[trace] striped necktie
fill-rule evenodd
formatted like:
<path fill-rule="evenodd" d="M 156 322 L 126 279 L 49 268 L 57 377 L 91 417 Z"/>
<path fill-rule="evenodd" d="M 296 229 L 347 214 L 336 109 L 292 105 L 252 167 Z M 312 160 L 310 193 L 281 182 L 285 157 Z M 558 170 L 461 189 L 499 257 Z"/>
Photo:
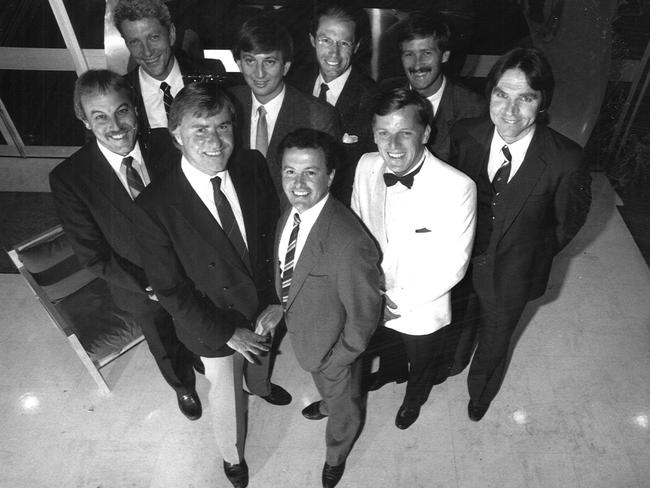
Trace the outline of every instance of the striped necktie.
<path fill-rule="evenodd" d="M 121 163 L 125 170 L 127 182 L 131 196 L 135 200 L 136 197 L 144 190 L 145 186 L 140 176 L 136 170 L 133 166 L 133 157 L 130 156 L 123 158 L 122 163 Z"/>
<path fill-rule="evenodd" d="M 171 93 L 171 86 L 165 82 L 161 82 L 160 88 L 163 92 L 163 101 L 167 117 L 169 117 L 170 108 L 173 101 L 173 97 Z"/>
<path fill-rule="evenodd" d="M 289 241 L 285 258 L 281 281 L 281 299 L 283 307 L 286 309 L 287 302 L 293 274 L 295 253 L 297 239 L 300 223 L 300 217 L 298 213 L 294 213 L 294 222 Z"/>
<path fill-rule="evenodd" d="M 503 191 L 508 183 L 509 178 L 510 174 L 512 157 L 508 147 L 505 144 L 502 148 L 502 152 L 505 158 L 505 160 L 499 168 L 496 173 L 492 181 L 492 185 L 495 193 L 498 195 Z"/>

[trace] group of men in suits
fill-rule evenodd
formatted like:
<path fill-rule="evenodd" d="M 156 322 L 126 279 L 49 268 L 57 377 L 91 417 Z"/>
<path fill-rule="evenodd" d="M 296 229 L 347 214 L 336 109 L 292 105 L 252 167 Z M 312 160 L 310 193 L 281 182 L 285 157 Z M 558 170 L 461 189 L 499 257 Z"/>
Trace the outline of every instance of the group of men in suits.
<path fill-rule="evenodd" d="M 138 66 L 124 78 L 105 69 L 83 73 L 74 87 L 75 114 L 96 138 L 51 172 L 51 187 L 62 223 L 82 264 L 107 281 L 117 305 L 137 317 L 162 375 L 176 392 L 180 410 L 191 420 L 202 416 L 202 405 L 195 388 L 195 370 L 209 381 L 210 413 L 225 475 L 235 487 L 246 487 L 249 476 L 245 455 L 247 397 L 243 388 L 277 406 L 292 403 L 291 395 L 270 380 L 274 335 L 285 325 L 300 366 L 311 374 L 321 399 L 302 409 L 307 420 L 327 419 L 322 485 L 333 488 L 343 476 L 346 460 L 363 424 L 361 371 L 364 354 L 380 354 L 380 364 L 371 391 L 394 379 L 408 381 L 394 423 L 405 430 L 416 421 L 433 387 L 449 376 L 459 333 L 476 326 L 478 341 L 468 376 L 470 420 L 481 420 L 502 383 L 512 334 L 526 303 L 544 293 L 554 255 L 572 239 L 584 222 L 590 204 L 589 179 L 576 144 L 544 125 L 555 82 L 547 60 L 535 49 L 515 49 L 501 58 L 488 75 L 489 118 L 480 99 L 441 73 L 449 57 L 449 29 L 441 22 L 414 14 L 401 25 L 399 41 L 406 78 L 381 90 L 351 63 L 358 46 L 358 11 L 339 2 L 318 8 L 309 36 L 319 68 L 300 77 L 302 92 L 284 81 L 292 62 L 292 39 L 271 15 L 250 18 L 241 28 L 233 54 L 246 84 L 230 88 L 188 79 L 186 75 L 219 77 L 224 67 L 190 59 L 172 48 L 176 34 L 167 9 L 160 0 L 118 0 L 114 20 Z M 461 293 L 478 311 L 461 310 L 460 316 L 477 315 L 479 322 L 452 317 L 452 295 L 465 275 Z"/>

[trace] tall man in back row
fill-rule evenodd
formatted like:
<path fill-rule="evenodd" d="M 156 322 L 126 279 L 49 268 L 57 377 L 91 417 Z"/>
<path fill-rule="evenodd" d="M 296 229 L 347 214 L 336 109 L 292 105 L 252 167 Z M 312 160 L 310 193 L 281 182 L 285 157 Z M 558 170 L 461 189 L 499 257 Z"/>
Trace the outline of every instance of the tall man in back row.
<path fill-rule="evenodd" d="M 589 174 L 583 166 L 582 151 L 578 145 L 545 125 L 554 87 L 554 80 L 550 65 L 541 52 L 535 49 L 516 48 L 500 58 L 489 73 L 486 91 L 490 98 L 489 117 L 458 122 L 453 128 L 451 136 L 451 163 L 474 180 L 478 189 L 478 212 L 477 229 L 471 269 L 471 281 L 480 305 L 480 322 L 477 347 L 468 374 L 469 403 L 468 414 L 471 420 L 478 421 L 483 417 L 497 393 L 504 377 L 511 337 L 527 302 L 544 295 L 554 257 L 574 237 L 585 221 L 591 201 Z"/>
<path fill-rule="evenodd" d="M 81 264 L 106 282 L 117 306 L 132 314 L 141 327 L 150 350 L 164 378 L 177 393 L 179 408 L 191 421 L 201 417 L 201 405 L 195 390 L 195 378 L 193 370 L 194 356 L 177 338 L 172 319 L 156 300 L 144 272 L 135 233 L 142 212 L 133 201 L 150 182 L 163 177 L 175 164 L 166 154 L 143 147 L 137 140 L 138 126 L 133 90 L 126 80 L 117 74 L 107 70 L 90 70 L 79 77 L 75 85 L 74 104 L 76 116 L 95 137 L 67 160 L 57 166 L 50 174 L 50 184 L 56 208 L 64 229 Z M 203 369 L 201 362 L 196 360 L 197 371 Z"/>

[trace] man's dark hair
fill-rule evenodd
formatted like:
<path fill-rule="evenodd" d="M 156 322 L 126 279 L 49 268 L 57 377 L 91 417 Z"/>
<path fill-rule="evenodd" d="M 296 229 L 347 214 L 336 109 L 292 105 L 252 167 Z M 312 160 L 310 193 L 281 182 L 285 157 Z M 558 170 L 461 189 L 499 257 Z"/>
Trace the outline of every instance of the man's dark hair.
<path fill-rule="evenodd" d="M 488 74 L 486 88 L 486 96 L 489 100 L 494 89 L 505 72 L 511 69 L 519 69 L 524 73 L 531 88 L 541 93 L 541 97 L 538 115 L 538 122 L 546 123 L 548 119 L 547 110 L 551 103 L 554 89 L 554 78 L 550 64 L 547 59 L 541 51 L 535 48 L 515 48 L 502 56 L 494 65 Z"/>
<path fill-rule="evenodd" d="M 376 98 L 373 114 L 376 116 L 382 116 L 387 115 L 408 106 L 414 106 L 416 110 L 417 120 L 423 127 L 433 127 L 433 110 L 430 102 L 415 91 L 404 88 L 396 88 L 391 90 L 383 92 Z"/>
<path fill-rule="evenodd" d="M 254 17 L 246 21 L 240 28 L 235 46 L 233 50 L 235 60 L 241 59 L 241 52 L 250 52 L 255 54 L 268 53 L 276 50 L 282 52 L 283 62 L 288 62 L 292 61 L 293 55 L 293 42 L 290 35 L 284 26 L 280 24 L 276 15 L 271 12 L 262 14 Z"/>
<path fill-rule="evenodd" d="M 137 21 L 147 18 L 156 19 L 169 31 L 172 24 L 171 16 L 167 5 L 161 0 L 119 0 L 114 10 L 114 23 L 117 29 L 121 32 L 121 25 L 123 21 Z"/>
<path fill-rule="evenodd" d="M 355 44 L 359 42 L 360 38 L 359 30 L 360 24 L 364 20 L 365 12 L 356 2 L 352 1 L 338 0 L 340 1 L 332 1 L 320 4 L 316 7 L 312 21 L 311 30 L 311 34 L 315 37 L 322 17 L 331 17 L 343 22 L 350 22 L 354 23 L 354 40 Z"/>
<path fill-rule="evenodd" d="M 223 90 L 219 88 L 217 84 L 213 83 L 190 83 L 183 88 L 176 96 L 173 101 L 170 110 L 168 120 L 168 130 L 172 133 L 181 123 L 184 116 L 188 114 L 199 117 L 211 117 L 221 112 L 224 108 L 229 111 L 234 128 L 236 121 L 236 112 L 233 103 Z"/>
<path fill-rule="evenodd" d="M 281 161 L 285 151 L 290 148 L 303 149 L 321 149 L 324 154 L 328 175 L 337 168 L 340 157 L 340 148 L 335 138 L 328 134 L 314 129 L 306 128 L 301 128 L 287 134 L 281 142 L 278 149 L 278 157 Z"/>
<path fill-rule="evenodd" d="M 76 80 L 73 95 L 73 102 L 75 114 L 78 119 L 82 121 L 86 121 L 86 118 L 80 97 L 95 94 L 105 94 L 109 92 L 122 92 L 126 93 L 132 105 L 135 107 L 135 94 L 131 85 L 120 75 L 112 71 L 105 69 L 91 69 L 84 73 Z"/>
<path fill-rule="evenodd" d="M 450 49 L 451 32 L 449 26 L 443 21 L 441 17 L 434 15 L 429 15 L 419 12 L 414 12 L 397 26 L 397 46 L 401 49 L 403 43 L 416 39 L 433 37 L 441 53 Z"/>

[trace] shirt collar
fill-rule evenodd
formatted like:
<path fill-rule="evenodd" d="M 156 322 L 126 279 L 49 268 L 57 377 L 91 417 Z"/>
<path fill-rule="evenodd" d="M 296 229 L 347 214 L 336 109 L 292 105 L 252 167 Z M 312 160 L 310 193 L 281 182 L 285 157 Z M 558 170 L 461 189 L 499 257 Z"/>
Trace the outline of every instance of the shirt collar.
<path fill-rule="evenodd" d="M 267 114 L 275 114 L 279 113 L 285 95 L 286 89 L 286 85 L 283 81 L 283 87 L 281 91 L 278 95 L 268 102 L 264 104 L 260 103 L 255 96 L 251 90 L 252 104 L 252 108 L 253 112 L 257 112 L 258 106 L 264 105 Z"/>
<path fill-rule="evenodd" d="M 320 214 L 325 204 L 329 198 L 329 192 L 327 195 L 313 206 L 300 214 L 293 206 L 290 216 L 290 221 L 293 221 L 293 214 L 299 213 L 301 226 L 303 228 L 307 227 L 311 228 L 316 220 Z"/>
<path fill-rule="evenodd" d="M 442 82 L 439 88 L 435 93 L 428 97 L 427 98 L 432 104 L 434 103 L 438 103 L 442 97 L 444 90 L 446 86 L 446 78 L 443 74 L 442 78 Z"/>
<path fill-rule="evenodd" d="M 422 165 L 423 164 L 426 157 L 427 150 L 428 149 L 424 148 L 422 156 L 419 162 L 407 173 L 400 176 L 406 176 L 418 170 Z M 385 172 L 391 173 L 395 174 L 393 170 L 387 165 L 385 163 Z"/>
<path fill-rule="evenodd" d="M 328 88 L 328 94 L 330 91 L 337 100 L 340 95 L 351 73 L 352 66 L 349 66 L 346 71 L 339 76 L 333 80 L 329 82 L 325 82 L 320 71 L 316 80 L 314 89 L 320 91 L 320 87 L 322 83 L 327 84 Z"/>
<path fill-rule="evenodd" d="M 96 139 L 96 143 L 100 151 L 109 163 L 115 170 L 119 172 L 121 165 L 123 159 L 130 156 L 139 164 L 143 163 L 143 159 L 139 144 L 137 139 L 134 147 L 127 155 L 123 156 L 113 152 L 104 146 Z"/>
<path fill-rule="evenodd" d="M 181 86 L 183 85 L 182 74 L 177 61 L 174 56 L 172 59 L 173 65 L 171 70 L 167 77 L 163 80 L 158 80 L 152 77 L 143 70 L 142 67 L 139 67 L 139 78 L 141 85 L 144 85 L 148 87 L 152 90 L 160 90 L 160 84 L 164 81 L 172 87 Z"/>
<path fill-rule="evenodd" d="M 536 128 L 535 125 L 530 132 L 520 139 L 512 143 L 508 144 L 500 135 L 495 127 L 492 143 L 492 148 L 496 148 L 499 152 L 504 145 L 508 146 L 513 160 L 522 161 L 532 140 Z"/>

